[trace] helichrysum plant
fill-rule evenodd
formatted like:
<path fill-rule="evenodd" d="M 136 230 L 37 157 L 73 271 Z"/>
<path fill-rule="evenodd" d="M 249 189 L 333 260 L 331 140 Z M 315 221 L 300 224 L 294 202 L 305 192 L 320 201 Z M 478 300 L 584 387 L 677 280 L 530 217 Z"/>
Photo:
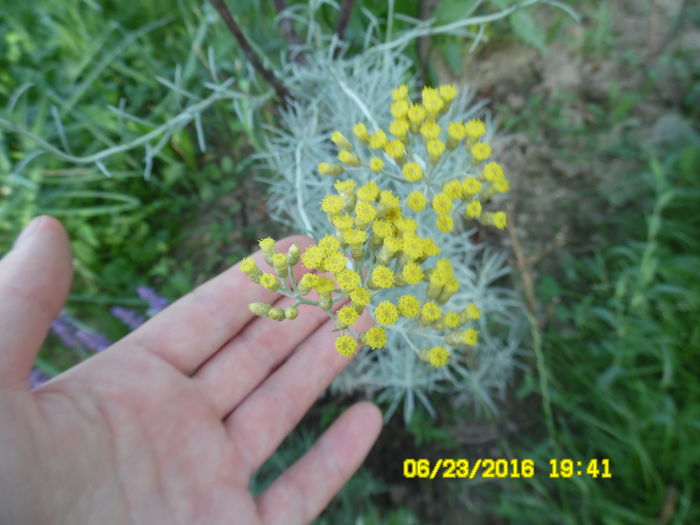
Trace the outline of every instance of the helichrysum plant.
<path fill-rule="evenodd" d="M 451 84 L 417 90 L 413 96 L 405 82 L 387 83 L 404 76 L 406 63 L 399 57 L 388 67 L 380 55 L 333 64 L 323 63 L 298 72 L 294 80 L 307 97 L 296 101 L 282 119 L 289 127 L 271 138 L 263 157 L 275 175 L 271 180 L 271 214 L 318 241 L 300 254 L 295 246 L 287 254 L 276 253 L 273 239 L 262 239 L 260 246 L 272 271 L 264 271 L 247 258 L 241 269 L 264 287 L 294 298 L 297 304 L 316 304 L 336 321 L 335 351 L 355 358 L 348 370 L 333 386 L 344 391 L 361 389 L 380 392 L 379 397 L 390 402 L 389 415 L 403 399 L 405 418 L 410 418 L 416 398 L 432 411 L 428 393 L 438 390 L 456 394 L 455 399 L 490 406 L 492 391 L 504 388 L 522 332 L 517 303 L 507 292 L 489 285 L 507 273 L 503 254 L 485 250 L 469 240 L 476 227 L 505 229 L 506 216 L 497 203 L 510 187 L 502 167 L 493 156 L 491 129 L 480 104 L 470 106 L 468 93 Z M 296 306 L 284 310 L 256 302 L 249 307 L 256 314 L 283 321 L 297 317 Z M 358 317 L 366 310 L 376 324 L 361 333 L 352 328 Z M 297 282 L 292 279 L 292 266 L 297 262 L 309 270 Z M 346 302 L 341 308 L 333 307 L 340 300 Z"/>
<path fill-rule="evenodd" d="M 435 367 L 446 367 L 452 356 L 478 344 L 478 332 L 473 323 L 482 316 L 478 306 L 471 301 L 463 309 L 447 305 L 460 286 L 449 257 L 441 257 L 440 238 L 419 230 L 419 221 L 433 224 L 435 229 L 444 234 L 455 234 L 455 221 L 476 221 L 501 229 L 507 227 L 504 211 L 485 211 L 484 206 L 493 196 L 508 191 L 509 186 L 501 165 L 492 160 L 492 148 L 484 139 L 486 124 L 478 118 L 463 121 L 450 119 L 450 107 L 457 94 L 457 88 L 451 84 L 422 89 L 420 100 L 411 101 L 406 84 L 402 84 L 392 91 L 392 104 L 385 109 L 393 116 L 387 130 L 358 121 L 348 135 L 337 129 L 329 137 L 338 150 L 336 161 L 318 163 L 318 173 L 336 178 L 333 191 L 318 203 L 333 231 L 300 254 L 296 245 L 286 253 L 277 253 L 272 238 L 261 239 L 260 247 L 273 272 L 263 272 L 250 257 L 242 262 L 241 268 L 252 280 L 265 288 L 294 298 L 297 302 L 284 310 L 266 303 L 251 303 L 252 313 L 279 321 L 296 319 L 300 303 L 314 305 L 326 311 L 335 322 L 339 334 L 335 341 L 335 350 L 348 358 L 358 352 L 358 346 L 378 350 L 387 345 L 387 329 L 402 319 L 405 329 L 431 332 L 435 346 L 406 348 L 420 359 Z M 355 332 L 352 326 L 367 308 L 377 324 L 362 333 Z M 291 269 L 300 259 L 309 272 L 295 280 Z M 333 304 L 345 299 L 348 303 L 334 311 Z M 395 192 L 387 188 L 389 181 L 403 190 Z M 389 290 L 400 294 L 394 301 L 390 297 Z M 356 179 L 370 180 L 359 186 Z"/>

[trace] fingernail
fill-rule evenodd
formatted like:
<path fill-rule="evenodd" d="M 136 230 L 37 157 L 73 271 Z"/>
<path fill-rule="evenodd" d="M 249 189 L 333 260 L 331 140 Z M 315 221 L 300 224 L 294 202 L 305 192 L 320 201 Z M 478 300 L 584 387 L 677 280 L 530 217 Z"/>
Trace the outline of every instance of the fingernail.
<path fill-rule="evenodd" d="M 35 217 L 23 230 L 13 245 L 13 249 L 17 249 L 27 241 L 35 232 L 42 221 L 42 217 Z"/>

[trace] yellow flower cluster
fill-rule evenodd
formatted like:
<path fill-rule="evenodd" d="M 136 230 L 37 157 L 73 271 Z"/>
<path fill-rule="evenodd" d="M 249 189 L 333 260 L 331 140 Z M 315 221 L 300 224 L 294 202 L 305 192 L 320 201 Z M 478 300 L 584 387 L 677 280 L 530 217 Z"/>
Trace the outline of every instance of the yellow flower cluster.
<path fill-rule="evenodd" d="M 507 221 L 504 212 L 485 212 L 482 204 L 497 194 L 509 191 L 509 184 L 499 163 L 491 161 L 492 147 L 482 140 L 487 133 L 486 123 L 479 119 L 471 119 L 465 122 L 448 120 L 446 115 L 458 93 L 455 86 L 447 84 L 436 88 L 423 88 L 420 102 L 410 101 L 407 87 L 403 84 L 393 91 L 390 112 L 393 118 L 388 127 L 388 132 L 382 129 L 370 132 L 364 123 L 357 123 L 352 130 L 359 142 L 370 150 L 370 156 L 366 161 L 362 152 L 356 152 L 351 141 L 339 131 L 332 133 L 331 140 L 340 149 L 338 156 L 341 164 L 323 162 L 318 165 L 319 173 L 337 176 L 342 175 L 347 168 L 360 168 L 366 166 L 373 172 L 391 177 L 394 165 L 403 180 L 422 185 L 421 189 L 410 193 L 407 206 L 414 212 L 424 211 L 428 201 L 432 201 L 436 227 L 443 233 L 453 232 L 461 219 L 455 216 L 458 212 L 465 219 L 475 219 L 484 224 L 504 229 Z M 474 173 L 442 182 L 441 187 L 432 177 L 433 170 L 445 154 L 456 149 L 462 142 L 469 154 Z"/>
<path fill-rule="evenodd" d="M 502 166 L 491 160 L 492 148 L 484 139 L 488 129 L 482 120 L 454 121 L 447 118 L 458 90 L 452 85 L 422 89 L 420 101 L 411 101 L 407 86 L 401 85 L 393 91 L 389 110 L 393 119 L 386 129 L 371 129 L 359 121 L 348 136 L 338 129 L 329 138 L 338 149 L 337 162 L 320 162 L 318 172 L 336 177 L 359 169 L 375 178 L 360 187 L 352 178 L 336 180 L 335 193 L 325 196 L 320 205 L 334 231 L 300 253 L 295 245 L 285 254 L 277 253 L 272 238 L 260 240 L 260 247 L 272 273 L 261 270 L 251 257 L 242 261 L 241 270 L 268 291 L 281 293 L 296 299 L 296 304 L 284 310 L 265 303 L 252 303 L 249 309 L 257 315 L 277 320 L 292 319 L 298 315 L 298 304 L 313 304 L 323 309 L 334 319 L 340 334 L 336 339 L 336 350 L 345 357 L 355 354 L 360 344 L 377 350 L 387 344 L 387 329 L 401 321 L 438 332 L 445 345 L 415 351 L 421 359 L 437 367 L 446 365 L 457 347 L 477 345 L 478 331 L 465 325 L 481 318 L 479 308 L 473 302 L 459 310 L 447 311 L 445 306 L 460 287 L 449 259 L 438 259 L 440 248 L 437 239 L 419 235 L 417 222 L 410 214 L 432 213 L 438 230 L 444 233 L 454 232 L 456 220 L 472 219 L 503 229 L 506 225 L 505 212 L 484 210 L 484 203 L 495 195 L 510 190 Z M 469 161 L 463 172 L 446 179 L 439 168 L 445 157 L 462 145 Z M 357 335 L 353 327 L 368 306 L 376 325 Z M 403 201 L 395 192 L 381 188 L 386 181 L 415 185 Z M 380 299 L 386 289 L 412 287 L 420 294 L 404 293 L 394 302 Z M 291 269 L 300 260 L 308 271 L 296 283 Z M 339 300 L 347 303 L 341 308 L 332 307 Z"/>

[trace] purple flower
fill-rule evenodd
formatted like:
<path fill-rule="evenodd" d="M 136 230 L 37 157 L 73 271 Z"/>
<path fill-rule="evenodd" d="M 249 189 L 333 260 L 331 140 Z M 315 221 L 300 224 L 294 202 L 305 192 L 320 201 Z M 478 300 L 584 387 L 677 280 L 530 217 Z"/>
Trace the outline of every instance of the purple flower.
<path fill-rule="evenodd" d="M 30 373 L 28 377 L 29 383 L 32 389 L 37 387 L 44 383 L 50 379 L 50 377 L 44 374 L 36 369 L 33 369 Z"/>
<path fill-rule="evenodd" d="M 75 337 L 85 347 L 96 352 L 100 352 L 110 346 L 113 343 L 101 334 L 86 331 L 78 328 L 75 333 Z"/>
<path fill-rule="evenodd" d="M 149 304 L 149 314 L 154 315 L 163 310 L 169 303 L 169 301 L 163 297 L 159 295 L 150 287 L 141 286 L 137 288 L 137 295 Z"/>
<path fill-rule="evenodd" d="M 138 315 L 137 313 L 130 309 L 119 306 L 115 306 L 110 309 L 111 314 L 125 325 L 132 331 L 133 331 L 137 328 L 144 323 L 145 320 L 143 316 Z"/>
<path fill-rule="evenodd" d="M 78 346 L 78 342 L 75 337 L 75 332 L 76 328 L 70 320 L 62 316 L 60 316 L 51 323 L 51 332 L 58 337 L 64 345 L 71 348 L 75 348 Z"/>

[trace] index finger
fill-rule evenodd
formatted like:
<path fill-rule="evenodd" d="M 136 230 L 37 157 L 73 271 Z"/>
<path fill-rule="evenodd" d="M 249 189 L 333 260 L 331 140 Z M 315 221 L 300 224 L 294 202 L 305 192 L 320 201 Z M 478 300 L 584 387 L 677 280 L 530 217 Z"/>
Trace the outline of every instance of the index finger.
<path fill-rule="evenodd" d="M 145 351 L 157 355 L 184 373 L 189 375 L 208 359 L 255 317 L 247 308 L 250 302 L 271 302 L 280 295 L 253 282 L 240 270 L 240 262 L 186 295 L 120 341 L 117 346 L 125 345 L 137 351 Z M 302 250 L 313 242 L 308 236 L 294 236 L 278 241 L 276 249 L 284 254 L 292 244 L 297 244 Z M 265 266 L 263 255 L 259 251 L 251 256 L 259 266 Z M 296 267 L 294 275 L 302 273 L 302 268 Z"/>

